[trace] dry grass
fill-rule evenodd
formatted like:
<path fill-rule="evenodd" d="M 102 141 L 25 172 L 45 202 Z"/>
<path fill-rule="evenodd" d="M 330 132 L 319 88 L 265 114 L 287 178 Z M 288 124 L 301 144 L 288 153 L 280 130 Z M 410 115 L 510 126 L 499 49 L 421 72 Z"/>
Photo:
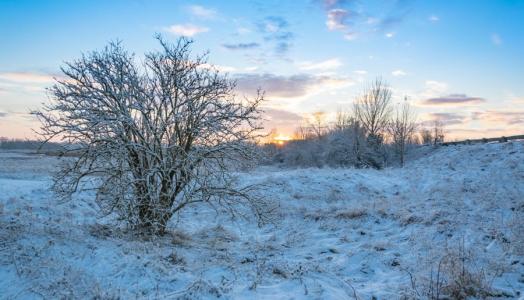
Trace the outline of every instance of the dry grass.
<path fill-rule="evenodd" d="M 362 208 L 353 208 L 355 209 L 350 209 L 339 211 L 336 213 L 335 217 L 339 219 L 354 219 L 364 217 L 368 214 L 366 210 Z"/>
<path fill-rule="evenodd" d="M 500 269 L 493 265 L 491 270 L 477 266 L 478 262 L 474 253 L 472 250 L 465 249 L 464 242 L 460 242 L 457 249 L 445 249 L 440 259 L 436 265 L 434 264 L 429 272 L 429 276 L 417 278 L 410 273 L 411 281 L 411 287 L 410 291 L 403 295 L 403 299 L 428 299 L 432 300 L 447 299 L 485 299 L 491 297 L 500 296 L 492 287 L 492 279 L 500 275 Z"/>

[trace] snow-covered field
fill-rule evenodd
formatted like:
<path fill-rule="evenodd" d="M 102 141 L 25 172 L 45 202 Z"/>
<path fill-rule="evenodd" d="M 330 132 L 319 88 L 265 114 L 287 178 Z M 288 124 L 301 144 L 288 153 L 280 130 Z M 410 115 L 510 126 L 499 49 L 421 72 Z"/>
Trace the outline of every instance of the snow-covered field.
<path fill-rule="evenodd" d="M 56 164 L 55 158 L 17 152 L 0 152 L 0 299 L 108 298 L 185 299 L 203 298 L 270 299 L 396 299 L 404 297 L 423 298 L 436 274 L 451 279 L 454 265 L 491 289 L 493 297 L 524 299 L 524 142 L 514 142 L 441 147 L 411 162 L 404 169 L 369 170 L 347 169 L 310 169 L 280 170 L 272 168 L 260 168 L 240 176 L 243 181 L 263 183 L 263 193 L 279 207 L 274 214 L 274 222 L 259 227 L 254 220 L 234 219 L 204 206 L 193 206 L 173 221 L 171 233 L 159 238 L 136 237 L 98 217 L 96 206 L 89 194 L 81 194 L 71 202 L 58 203 L 50 190 L 50 172 Z"/>

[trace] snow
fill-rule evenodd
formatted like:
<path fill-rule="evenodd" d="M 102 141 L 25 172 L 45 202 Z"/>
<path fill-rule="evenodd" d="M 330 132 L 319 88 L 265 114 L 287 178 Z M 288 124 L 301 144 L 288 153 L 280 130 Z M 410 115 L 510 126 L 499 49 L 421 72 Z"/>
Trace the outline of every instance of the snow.
<path fill-rule="evenodd" d="M 439 261 L 462 243 L 475 259 L 475 266 L 486 273 L 494 289 L 507 298 L 520 298 L 524 292 L 524 142 L 514 142 L 465 145 L 422 149 L 415 160 L 409 161 L 405 167 L 382 170 L 360 169 L 282 169 L 263 167 L 238 175 L 243 182 L 261 183 L 264 195 L 278 205 L 273 222 L 259 227 L 253 219 L 233 218 L 204 206 L 192 206 L 174 219 L 170 233 L 160 238 L 138 237 L 98 215 L 96 205 L 89 194 L 78 195 L 71 202 L 59 203 L 48 189 L 51 182 L 50 174 L 58 159 L 24 152 L 0 152 L 0 298 L 38 299 L 43 298 L 176 298 L 295 299 L 371 299 L 394 299 L 413 293 L 410 273 L 421 285 Z"/>

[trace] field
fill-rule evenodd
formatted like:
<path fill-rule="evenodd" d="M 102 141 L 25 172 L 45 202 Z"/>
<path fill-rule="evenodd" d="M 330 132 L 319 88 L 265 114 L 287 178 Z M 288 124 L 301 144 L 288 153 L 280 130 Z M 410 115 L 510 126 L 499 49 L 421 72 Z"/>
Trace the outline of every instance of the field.
<path fill-rule="evenodd" d="M 211 298 L 260 299 L 420 299 L 435 297 L 435 293 L 473 296 L 477 298 L 522 299 L 524 291 L 524 144 L 521 140 L 511 142 L 424 148 L 402 168 L 373 169 L 279 169 L 275 167 L 261 167 L 239 174 L 239 181 L 261 184 L 260 192 L 276 206 L 269 224 L 259 224 L 250 217 L 233 217 L 204 205 L 193 206 L 174 219 L 169 234 L 156 238 L 139 237 L 118 226 L 109 218 L 100 218 L 92 194 L 77 194 L 71 202 L 59 203 L 49 189 L 51 181 L 50 173 L 57 164 L 57 158 L 22 152 L 0 152 L 0 299 L 54 299 L 58 298 L 185 299 Z"/>

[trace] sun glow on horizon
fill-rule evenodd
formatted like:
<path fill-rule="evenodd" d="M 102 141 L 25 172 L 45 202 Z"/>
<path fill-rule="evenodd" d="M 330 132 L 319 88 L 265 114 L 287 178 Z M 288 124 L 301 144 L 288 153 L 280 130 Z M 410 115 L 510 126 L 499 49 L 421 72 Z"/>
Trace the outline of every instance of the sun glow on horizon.
<path fill-rule="evenodd" d="M 285 135 L 281 134 L 277 134 L 279 135 L 274 136 L 272 140 L 272 142 L 279 145 L 283 145 L 287 142 L 292 140 L 292 137 Z"/>

